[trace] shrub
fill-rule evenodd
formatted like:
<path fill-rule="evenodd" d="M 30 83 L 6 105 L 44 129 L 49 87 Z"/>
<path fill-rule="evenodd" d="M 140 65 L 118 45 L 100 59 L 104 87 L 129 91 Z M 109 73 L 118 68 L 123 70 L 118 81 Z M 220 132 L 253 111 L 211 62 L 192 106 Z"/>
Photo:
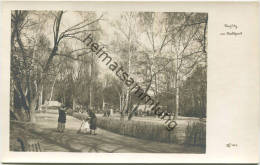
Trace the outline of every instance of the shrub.
<path fill-rule="evenodd" d="M 192 122 L 194 123 L 189 123 L 187 127 L 186 126 L 185 135 L 185 139 L 184 143 L 187 145 L 194 145 L 201 146 L 205 147 L 206 145 L 206 127 L 205 123 L 201 122 Z"/>
<path fill-rule="evenodd" d="M 177 128 L 176 128 L 172 131 L 168 131 L 165 126 L 161 123 L 146 122 L 142 121 L 138 121 L 130 120 L 131 121 L 125 120 L 123 121 L 119 119 L 102 117 L 98 117 L 97 124 L 98 127 L 116 133 L 123 135 L 139 138 L 144 139 L 162 142 L 173 143 L 178 143 L 180 142 L 178 138 L 177 137 Z"/>

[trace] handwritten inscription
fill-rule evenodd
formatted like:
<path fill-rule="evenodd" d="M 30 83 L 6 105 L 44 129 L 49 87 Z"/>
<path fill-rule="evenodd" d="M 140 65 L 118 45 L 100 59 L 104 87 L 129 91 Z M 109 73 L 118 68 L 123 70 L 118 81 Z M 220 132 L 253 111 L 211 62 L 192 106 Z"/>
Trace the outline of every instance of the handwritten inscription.
<path fill-rule="evenodd" d="M 226 147 L 230 148 L 233 147 L 237 147 L 239 145 L 235 144 L 230 143 L 226 144 Z"/>
<path fill-rule="evenodd" d="M 238 29 L 238 26 L 234 24 L 224 24 L 224 27 L 231 29 Z"/>
<path fill-rule="evenodd" d="M 243 34 L 240 30 L 239 32 L 239 26 L 235 24 L 224 24 L 224 30 L 225 28 L 224 32 L 221 32 L 220 35 L 225 36 L 241 36 Z"/>

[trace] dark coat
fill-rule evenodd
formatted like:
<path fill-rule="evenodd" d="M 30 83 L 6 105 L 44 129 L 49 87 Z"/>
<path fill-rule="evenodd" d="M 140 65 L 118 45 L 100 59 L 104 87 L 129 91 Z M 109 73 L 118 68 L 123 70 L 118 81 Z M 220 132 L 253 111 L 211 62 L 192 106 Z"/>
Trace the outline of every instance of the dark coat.
<path fill-rule="evenodd" d="M 91 112 L 90 113 L 90 129 L 95 130 L 96 129 L 96 125 L 97 119 L 95 113 Z"/>
<path fill-rule="evenodd" d="M 63 110 L 59 109 L 59 113 L 58 122 L 62 123 L 66 123 L 66 112 Z"/>

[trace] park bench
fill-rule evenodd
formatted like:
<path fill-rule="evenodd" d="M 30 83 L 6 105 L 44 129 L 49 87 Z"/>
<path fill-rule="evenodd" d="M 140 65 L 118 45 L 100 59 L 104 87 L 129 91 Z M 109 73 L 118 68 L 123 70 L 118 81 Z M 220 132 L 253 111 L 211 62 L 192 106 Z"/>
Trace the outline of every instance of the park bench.
<path fill-rule="evenodd" d="M 43 152 L 43 150 L 41 146 L 40 141 L 36 139 L 26 139 L 22 137 L 18 137 L 17 140 L 21 146 L 21 151 L 30 152 Z"/>
<path fill-rule="evenodd" d="M 26 122 L 18 121 L 11 120 L 10 131 L 10 150 L 13 151 L 33 152 L 42 152 L 44 151 L 42 145 L 40 141 L 40 137 L 39 136 L 32 133 L 30 129 L 33 129 L 34 125 L 30 123 Z"/>

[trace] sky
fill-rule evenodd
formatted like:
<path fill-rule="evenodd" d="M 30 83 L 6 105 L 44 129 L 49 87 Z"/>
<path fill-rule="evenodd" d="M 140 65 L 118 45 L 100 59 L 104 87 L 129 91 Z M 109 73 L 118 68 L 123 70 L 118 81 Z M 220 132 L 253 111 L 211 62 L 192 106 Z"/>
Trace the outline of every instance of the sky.
<path fill-rule="evenodd" d="M 105 20 L 100 21 L 100 25 L 102 30 L 104 34 L 102 36 L 101 34 L 100 42 L 101 42 L 108 45 L 109 43 L 112 39 L 111 35 L 113 35 L 113 28 L 110 23 L 114 20 L 119 18 L 121 13 L 117 12 L 96 12 L 98 18 L 99 17 L 103 14 L 103 19 Z M 68 11 L 66 11 L 63 15 L 60 28 L 60 32 L 62 32 L 72 26 L 77 24 L 83 20 L 81 16 L 76 12 Z M 51 44 L 52 46 L 53 44 L 53 33 L 52 28 L 54 19 L 48 19 L 45 23 L 45 27 L 43 32 L 49 40 Z M 100 70 L 100 75 L 98 75 L 102 78 L 105 74 L 112 74 L 112 73 L 103 62 L 97 62 L 98 65 Z M 73 50 L 77 49 L 82 48 L 82 43 L 78 43 L 80 42 L 73 40 L 69 40 L 71 41 L 68 41 Z M 111 56 L 115 56 L 116 55 L 110 53 L 109 55 Z"/>
<path fill-rule="evenodd" d="M 116 21 L 121 19 L 121 17 L 120 17 L 122 13 L 117 11 L 112 11 L 106 12 L 96 11 L 96 17 L 98 18 L 102 15 L 103 15 L 103 19 L 99 22 L 99 24 L 102 30 L 102 34 L 99 41 L 100 42 L 109 46 L 110 42 L 114 39 L 114 33 L 115 31 L 119 32 L 119 30 L 110 23 L 112 23 Z M 69 11 L 65 11 L 63 15 L 60 28 L 60 32 L 62 32 L 72 26 L 77 24 L 83 20 L 83 19 L 82 15 L 81 17 L 78 12 Z M 52 46 L 53 44 L 53 33 L 52 28 L 54 19 L 52 18 L 53 19 L 48 19 L 44 22 L 45 26 L 43 33 L 49 38 Z M 99 73 L 100 78 L 105 77 L 103 76 L 107 74 L 114 75 L 114 73 L 108 69 L 108 65 L 107 67 L 103 62 L 99 61 L 97 63 L 98 67 L 99 65 L 100 75 Z M 150 44 L 146 35 L 146 33 L 139 33 L 139 35 L 134 39 L 141 41 L 142 45 L 150 50 L 151 50 Z M 72 40 L 68 41 L 68 42 L 73 50 L 77 49 L 82 48 L 82 44 L 78 41 Z M 155 39 L 157 45 L 158 47 L 161 43 L 162 38 L 160 35 L 159 37 Z M 117 58 L 117 55 L 112 53 L 112 52 L 107 53 L 112 57 L 115 62 Z M 36 19 L 45 19 L 43 14 L 42 18 L 41 16 Z M 155 28 L 162 28 L 163 27 L 155 26 Z M 160 18 L 156 21 L 160 21 L 161 16 Z M 37 34 L 38 29 L 35 29 Z M 164 32 L 160 32 L 161 35 Z M 156 31 L 160 31 L 160 29 L 159 30 L 157 29 Z M 138 30 L 138 27 L 134 27 L 137 28 Z M 90 21 L 92 21 L 91 18 Z"/>

